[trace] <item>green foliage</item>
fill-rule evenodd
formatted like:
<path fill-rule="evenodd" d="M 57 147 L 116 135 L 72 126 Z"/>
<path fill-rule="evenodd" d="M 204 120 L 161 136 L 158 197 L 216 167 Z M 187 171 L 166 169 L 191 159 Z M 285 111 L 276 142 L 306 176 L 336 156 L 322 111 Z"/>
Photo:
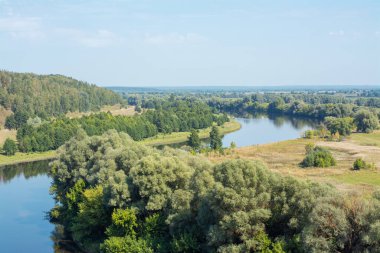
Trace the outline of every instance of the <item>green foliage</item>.
<path fill-rule="evenodd" d="M 107 253 L 154 253 L 153 249 L 150 248 L 145 240 L 141 239 L 137 239 L 133 237 L 129 236 L 125 237 L 109 237 L 111 238 L 105 240 L 101 247 L 102 252 Z"/>
<path fill-rule="evenodd" d="M 354 125 L 353 118 L 349 117 L 342 118 L 330 117 L 326 117 L 324 122 L 326 126 L 327 129 L 333 134 L 339 133 L 339 135 L 343 136 L 347 136 L 351 134 L 351 132 L 354 127 Z"/>
<path fill-rule="evenodd" d="M 189 138 L 188 136 L 187 145 L 189 146 L 195 150 L 198 150 L 200 148 L 201 142 L 200 138 L 199 137 L 198 131 L 197 131 L 193 129 L 191 132 Z"/>
<path fill-rule="evenodd" d="M 367 110 L 361 110 L 355 114 L 354 121 L 355 124 L 357 128 L 357 131 L 360 132 L 370 133 L 371 132 L 379 127 L 379 120 L 376 114 L 373 113 Z"/>
<path fill-rule="evenodd" d="M 305 147 L 306 151 L 306 156 L 302 162 L 301 161 L 301 166 L 304 167 L 328 167 L 336 165 L 336 161 L 329 150 L 325 148 L 317 146 L 315 147 L 308 145 Z"/>
<path fill-rule="evenodd" d="M 210 145 L 211 149 L 216 150 L 220 150 L 222 147 L 222 137 L 220 136 L 219 129 L 215 126 L 213 126 L 210 133 Z"/>
<path fill-rule="evenodd" d="M 134 237 L 136 234 L 135 230 L 138 226 L 137 222 L 136 211 L 133 209 L 115 209 L 112 214 L 112 226 L 108 227 L 106 232 L 108 236 L 112 237 L 113 236 L 121 237 L 125 236 L 129 236 Z"/>
<path fill-rule="evenodd" d="M 16 142 L 11 139 L 7 138 L 4 143 L 3 147 L 3 151 L 7 156 L 11 156 L 16 154 L 15 153 L 17 152 L 17 147 Z"/>
<path fill-rule="evenodd" d="M 83 131 L 59 149 L 59 160 L 52 162 L 53 191 L 59 206 L 53 209 L 59 211 L 58 221 L 66 226 L 76 242 L 89 252 L 269 252 L 376 252 L 380 250 L 378 239 L 380 228 L 380 204 L 377 195 L 370 201 L 341 196 L 332 187 L 281 176 L 271 172 L 260 162 L 240 160 L 231 160 L 216 164 L 211 164 L 201 156 L 191 155 L 183 151 L 167 148 L 159 150 L 143 146 L 135 142 L 126 134 L 109 131 L 102 136 L 87 137 Z M 309 146 L 309 153 L 319 151 L 318 147 Z"/>
<path fill-rule="evenodd" d="M 8 129 L 17 129 L 19 128 L 27 122 L 29 115 L 24 111 L 19 111 L 19 110 L 14 113 L 14 114 L 7 117 L 5 123 L 5 127 Z"/>
<path fill-rule="evenodd" d="M 366 163 L 362 158 L 357 158 L 354 163 L 353 166 L 353 170 L 357 170 L 366 169 L 371 167 L 371 165 Z"/>
<path fill-rule="evenodd" d="M 0 105 L 8 109 L 11 109 L 15 114 L 8 117 L 6 125 L 7 128 L 19 128 L 32 116 L 37 116 L 44 118 L 51 116 L 55 116 L 62 115 L 68 112 L 73 112 L 78 111 L 82 112 L 99 110 L 103 105 L 112 105 L 121 102 L 121 97 L 112 91 L 70 78 L 59 75 L 38 75 L 27 73 L 17 73 L 4 71 L 0 71 Z"/>
<path fill-rule="evenodd" d="M 85 189 L 83 193 L 82 201 L 78 203 L 78 212 L 73 220 L 71 227 L 69 228 L 72 232 L 73 238 L 88 248 L 92 248 L 93 242 L 96 242 L 102 238 L 103 238 L 104 232 L 106 228 L 109 223 L 109 215 L 103 203 L 103 187 L 99 185 L 94 188 Z"/>
<path fill-rule="evenodd" d="M 99 113 L 74 119 L 69 119 L 64 117 L 50 120 L 50 121 L 35 125 L 31 124 L 25 124 L 17 131 L 17 139 L 19 143 L 19 149 L 23 152 L 28 152 L 53 150 L 58 148 L 75 135 L 79 128 L 83 128 L 89 136 L 100 135 L 110 129 L 114 129 L 120 132 L 126 132 L 135 140 L 140 140 L 157 135 L 157 133 L 166 133 L 182 131 L 188 131 L 191 129 L 196 129 L 205 128 L 211 126 L 214 122 L 222 120 L 224 123 L 226 119 L 223 116 L 213 115 L 208 106 L 203 104 L 191 104 L 187 102 L 177 101 L 166 105 L 165 110 L 161 109 L 147 111 L 147 112 L 140 115 L 132 116 L 114 116 L 109 113 Z M 193 144 L 197 144 L 196 135 L 194 141 Z M 174 106 L 179 106 L 179 108 L 174 110 Z"/>

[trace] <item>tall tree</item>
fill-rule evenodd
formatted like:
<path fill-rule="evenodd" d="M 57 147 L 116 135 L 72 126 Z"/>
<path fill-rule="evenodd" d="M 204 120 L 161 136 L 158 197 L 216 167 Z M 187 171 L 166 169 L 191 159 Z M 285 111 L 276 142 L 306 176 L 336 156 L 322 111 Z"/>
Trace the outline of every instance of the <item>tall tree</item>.
<path fill-rule="evenodd" d="M 191 132 L 190 136 L 188 138 L 187 144 L 195 150 L 198 150 L 200 147 L 201 143 L 198 132 L 197 130 L 193 129 Z"/>
<path fill-rule="evenodd" d="M 222 146 L 222 139 L 220 135 L 219 130 L 216 126 L 213 126 L 210 133 L 210 147 L 215 150 L 217 150 L 221 148 Z"/>

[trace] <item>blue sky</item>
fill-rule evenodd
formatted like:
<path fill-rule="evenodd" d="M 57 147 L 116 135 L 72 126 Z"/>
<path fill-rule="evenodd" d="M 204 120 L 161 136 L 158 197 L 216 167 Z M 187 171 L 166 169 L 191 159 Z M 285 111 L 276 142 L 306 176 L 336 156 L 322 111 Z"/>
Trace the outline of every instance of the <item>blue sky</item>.
<path fill-rule="evenodd" d="M 174 86 L 223 85 L 240 86 L 263 85 L 380 85 L 380 0 L 320 0 L 316 1 L 278 0 L 107 0 L 100 1 L 70 0 L 0 0 L 0 68 L 13 71 L 63 74 L 103 86 Z"/>

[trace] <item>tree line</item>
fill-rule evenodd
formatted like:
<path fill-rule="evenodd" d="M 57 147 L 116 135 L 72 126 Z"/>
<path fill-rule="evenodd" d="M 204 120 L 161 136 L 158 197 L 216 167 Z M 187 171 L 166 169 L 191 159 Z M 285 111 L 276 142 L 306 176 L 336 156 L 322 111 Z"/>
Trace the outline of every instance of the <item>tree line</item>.
<path fill-rule="evenodd" d="M 192 129 L 200 129 L 210 127 L 213 123 L 222 124 L 230 119 L 225 115 L 219 115 L 213 114 L 211 110 L 206 104 L 198 102 L 194 103 L 186 101 L 174 101 L 171 103 L 166 103 L 163 107 L 152 110 L 148 110 L 140 115 L 130 116 L 115 116 L 110 113 L 98 113 L 73 119 L 62 117 L 45 122 L 41 122 L 37 120 L 30 120 L 19 128 L 17 132 L 17 137 L 19 150 L 23 152 L 31 152 L 52 150 L 56 149 L 70 139 L 81 128 L 90 136 L 102 134 L 108 130 L 113 129 L 122 132 L 128 133 L 133 139 L 137 141 L 157 135 L 159 133 L 167 133 L 183 131 L 189 131 Z"/>
<path fill-rule="evenodd" d="M 376 191 L 372 198 L 362 198 L 351 195 L 341 195 L 333 186 L 305 181 L 279 175 L 271 172 L 260 161 L 230 160 L 217 164 L 212 164 L 201 156 L 193 155 L 184 151 L 168 148 L 158 150 L 136 143 L 127 134 L 109 130 L 101 136 L 90 137 L 81 132 L 59 149 L 59 159 L 51 164 L 53 181 L 52 190 L 58 205 L 49 212 L 51 220 L 65 226 L 66 231 L 81 248 L 89 252 L 119 253 L 128 252 L 318 252 L 380 252 L 380 194 Z"/>

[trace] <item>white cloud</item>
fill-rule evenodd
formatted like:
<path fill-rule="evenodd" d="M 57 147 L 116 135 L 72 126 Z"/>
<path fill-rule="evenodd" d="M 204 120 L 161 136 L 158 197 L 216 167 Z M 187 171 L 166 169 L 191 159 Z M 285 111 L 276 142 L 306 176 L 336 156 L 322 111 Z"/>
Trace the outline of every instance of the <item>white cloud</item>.
<path fill-rule="evenodd" d="M 123 42 L 123 38 L 110 31 L 103 29 L 98 30 L 94 33 L 85 32 L 81 30 L 75 29 L 58 29 L 54 32 L 59 36 L 62 36 L 79 44 L 86 47 L 95 48 L 100 48 L 112 46 L 119 44 Z"/>
<path fill-rule="evenodd" d="M 174 33 L 170 33 L 168 34 L 157 34 L 159 35 L 146 34 L 144 38 L 144 42 L 150 44 L 176 44 L 195 43 L 200 43 L 208 40 L 206 38 L 198 34 L 194 33 L 188 33 L 182 34 Z"/>
<path fill-rule="evenodd" d="M 380 31 L 377 31 L 374 33 L 376 37 L 380 37 Z"/>
<path fill-rule="evenodd" d="M 46 36 L 41 27 L 41 19 L 34 17 L 18 17 L 10 16 L 12 17 L 0 18 L 0 32 L 4 32 L 10 34 L 13 38 L 34 39 L 40 39 Z"/>
<path fill-rule="evenodd" d="M 341 30 L 337 31 L 333 31 L 329 32 L 329 35 L 332 36 L 345 36 L 346 32 L 345 34 L 345 31 Z"/>

